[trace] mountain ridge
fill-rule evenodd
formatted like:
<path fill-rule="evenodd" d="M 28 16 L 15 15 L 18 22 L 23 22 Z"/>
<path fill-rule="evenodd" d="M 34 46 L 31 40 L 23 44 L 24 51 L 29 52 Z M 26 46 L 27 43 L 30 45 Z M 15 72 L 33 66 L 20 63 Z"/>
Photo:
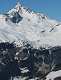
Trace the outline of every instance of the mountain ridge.
<path fill-rule="evenodd" d="M 45 46 L 49 47 L 50 46 L 54 47 L 55 46 L 59 46 L 57 45 L 61 46 L 61 41 L 60 37 L 61 33 L 61 28 L 60 30 L 61 26 L 61 23 L 55 20 L 53 20 L 49 18 L 43 14 L 39 13 L 34 13 L 36 12 L 30 11 L 31 10 L 24 8 L 19 2 L 16 6 L 4 15 L 0 15 L 0 35 L 1 33 L 0 38 L 0 42 L 12 42 L 14 41 L 18 43 L 19 42 L 23 41 L 27 42 L 27 41 L 31 43 L 32 43 L 33 46 L 37 48 L 41 46 L 45 47 Z M 2 26 L 4 27 L 1 27 Z"/>

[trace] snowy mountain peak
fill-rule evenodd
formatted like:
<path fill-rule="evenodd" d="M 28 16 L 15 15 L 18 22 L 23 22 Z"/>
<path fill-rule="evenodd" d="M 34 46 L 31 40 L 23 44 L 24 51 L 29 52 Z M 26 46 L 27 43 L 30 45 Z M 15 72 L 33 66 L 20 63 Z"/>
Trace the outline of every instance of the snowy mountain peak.
<path fill-rule="evenodd" d="M 15 7 L 8 12 L 9 15 L 11 16 L 16 13 L 20 14 L 22 17 L 26 17 L 31 19 L 35 18 L 39 20 L 40 22 L 40 19 L 47 19 L 47 15 L 46 17 L 45 15 L 41 13 L 37 13 L 26 7 L 22 6 L 23 5 L 18 2 Z"/>
<path fill-rule="evenodd" d="M 9 9 L 8 15 L 9 13 L 10 17 L 15 15 L 14 14 L 18 13 L 20 16 L 24 17 L 28 17 L 33 13 L 35 13 L 29 9 L 24 7 L 18 2 L 14 8 L 10 10 Z"/>
<path fill-rule="evenodd" d="M 44 47 L 48 46 L 47 47 L 51 46 L 55 46 L 60 45 L 61 47 L 61 37 L 60 39 L 61 35 L 61 23 L 55 20 L 53 20 L 49 18 L 43 14 L 41 13 L 37 13 L 33 11 L 28 10 L 30 9 L 25 8 L 19 3 L 17 3 L 16 6 L 7 13 L 4 15 L 0 15 L 1 20 L 0 21 L 0 42 L 12 42 L 14 41 L 18 43 L 16 44 L 20 43 L 21 45 L 23 41 L 28 42 L 34 46 L 35 47 L 40 47 L 40 46 Z M 3 19 L 4 17 L 4 21 Z"/>
<path fill-rule="evenodd" d="M 18 1 L 15 7 L 17 11 L 18 12 L 21 8 L 22 6 Z"/>

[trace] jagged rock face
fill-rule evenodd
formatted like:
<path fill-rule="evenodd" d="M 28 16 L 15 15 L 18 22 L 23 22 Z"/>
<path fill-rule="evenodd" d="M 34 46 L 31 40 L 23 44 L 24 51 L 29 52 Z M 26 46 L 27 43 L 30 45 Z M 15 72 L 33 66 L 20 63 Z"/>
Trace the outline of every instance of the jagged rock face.
<path fill-rule="evenodd" d="M 22 19 L 23 17 L 20 16 L 18 12 L 15 13 L 14 11 L 14 14 L 12 18 L 9 19 L 14 23 L 19 23 Z"/>
<path fill-rule="evenodd" d="M 52 71 L 54 71 L 61 70 L 61 66 L 60 68 L 61 62 L 59 62 L 61 58 L 61 56 L 59 56 L 59 55 L 61 51 L 61 47 L 57 47 L 49 49 L 50 50 L 46 49 L 43 49 L 39 48 L 41 49 L 36 49 L 32 47 L 31 48 L 29 44 L 28 46 L 28 44 L 22 47 L 17 47 L 12 43 L 0 43 L 0 79 L 3 80 L 10 80 L 12 77 L 12 80 L 14 80 L 15 77 L 19 77 L 16 79 L 21 80 L 22 80 L 24 79 L 22 78 L 27 78 L 25 79 L 24 80 L 28 80 L 32 79 L 37 80 L 46 80 L 45 77 L 46 79 L 46 75 Z M 51 50 L 51 54 L 49 53 Z"/>

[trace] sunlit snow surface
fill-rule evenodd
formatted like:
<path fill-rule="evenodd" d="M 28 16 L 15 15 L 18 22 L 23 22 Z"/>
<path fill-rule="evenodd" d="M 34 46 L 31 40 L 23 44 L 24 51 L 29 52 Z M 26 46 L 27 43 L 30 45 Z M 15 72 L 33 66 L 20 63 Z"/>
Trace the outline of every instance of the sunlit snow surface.
<path fill-rule="evenodd" d="M 18 3 L 15 7 L 5 14 L 0 14 L 0 79 L 3 80 L 56 80 L 61 79 L 61 22 L 56 21 L 49 18 L 43 14 L 39 13 L 36 13 L 25 8 L 21 5 Z"/>
<path fill-rule="evenodd" d="M 58 71 L 54 71 L 48 74 L 46 80 L 50 80 L 51 79 L 51 80 L 54 80 L 54 78 L 56 78 L 56 77 L 61 77 L 61 70 Z M 56 79 L 56 80 L 59 80 L 59 79 Z M 60 78 L 61 79 L 61 78 Z"/>
<path fill-rule="evenodd" d="M 42 46 L 44 47 L 61 45 L 61 37 L 60 39 L 61 35 L 61 23 L 58 22 L 54 20 L 49 19 L 49 18 L 42 14 L 33 12 L 33 11 L 30 12 L 26 9 L 20 5 L 18 6 L 17 4 L 15 8 L 14 8 L 4 15 L 0 15 L 0 42 L 12 42 L 14 41 L 18 43 L 19 42 L 25 41 L 25 42 L 27 41 L 31 43 L 34 47 L 38 47 Z"/>

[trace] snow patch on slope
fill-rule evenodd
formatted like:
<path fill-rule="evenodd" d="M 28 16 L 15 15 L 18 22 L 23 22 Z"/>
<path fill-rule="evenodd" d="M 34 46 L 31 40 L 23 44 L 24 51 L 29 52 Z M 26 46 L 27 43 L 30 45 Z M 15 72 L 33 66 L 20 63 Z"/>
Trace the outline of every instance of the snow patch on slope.
<path fill-rule="evenodd" d="M 57 71 L 50 72 L 46 77 L 46 80 L 54 80 L 54 78 L 59 77 L 61 77 L 61 70 Z"/>

